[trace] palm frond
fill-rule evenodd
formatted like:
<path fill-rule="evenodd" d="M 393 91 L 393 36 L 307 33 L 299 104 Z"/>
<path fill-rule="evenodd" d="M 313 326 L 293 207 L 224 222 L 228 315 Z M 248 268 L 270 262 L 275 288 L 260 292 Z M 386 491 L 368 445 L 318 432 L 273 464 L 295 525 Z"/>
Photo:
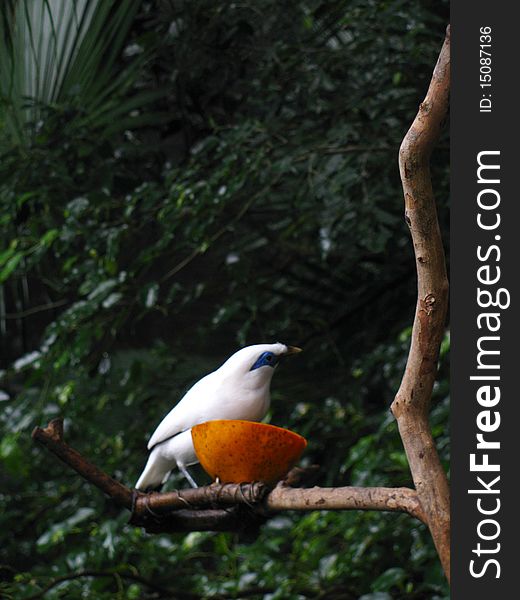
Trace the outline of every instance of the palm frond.
<path fill-rule="evenodd" d="M 132 91 L 146 57 L 142 54 L 127 64 L 120 64 L 122 51 L 142 0 L 42 0 L 38 3 L 31 0 L 8 0 L 0 10 L 0 55 L 6 58 L 0 62 L 0 122 L 11 141 L 20 144 L 27 143 L 43 114 L 42 107 L 59 105 L 75 108 L 79 122 L 102 128 L 109 121 L 113 132 L 119 120 L 127 122 L 130 111 L 141 109 L 156 99 L 161 93 L 143 94 Z"/>

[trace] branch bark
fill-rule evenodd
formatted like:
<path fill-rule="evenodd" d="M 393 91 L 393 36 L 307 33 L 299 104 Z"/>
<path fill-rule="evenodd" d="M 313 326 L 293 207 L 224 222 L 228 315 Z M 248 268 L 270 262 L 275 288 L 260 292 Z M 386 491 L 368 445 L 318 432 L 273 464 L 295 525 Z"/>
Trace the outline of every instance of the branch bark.
<path fill-rule="evenodd" d="M 309 489 L 299 488 L 289 488 L 282 486 L 277 486 L 267 496 L 264 502 L 266 508 L 271 511 L 286 510 L 306 511 L 311 510 L 373 510 L 399 512 L 405 512 L 424 522 L 425 518 L 415 490 L 409 488 L 363 487 L 344 487 L 328 488 L 314 487 Z"/>
<path fill-rule="evenodd" d="M 399 164 L 405 202 L 405 219 L 410 229 L 414 247 L 418 280 L 418 297 L 413 327 L 411 345 L 404 376 L 391 408 L 397 420 L 400 434 L 407 456 L 414 484 L 446 576 L 450 580 L 450 497 L 448 481 L 437 452 L 429 424 L 431 394 L 437 371 L 437 361 L 445 324 L 448 300 L 448 284 L 443 247 L 438 222 L 429 166 L 430 156 L 447 113 L 450 83 L 450 32 L 448 27 L 445 40 L 425 99 L 421 104 L 417 115 L 402 143 L 399 155 Z"/>
<path fill-rule="evenodd" d="M 106 494 L 112 498 L 118 505 L 131 510 L 133 505 L 133 495 L 130 489 L 113 479 L 100 469 L 88 461 L 77 451 L 63 441 L 63 423 L 62 419 L 53 419 L 44 430 L 36 426 L 32 433 L 32 438 L 49 449 L 53 453 L 87 480 L 93 483 Z"/>
<path fill-rule="evenodd" d="M 49 591 L 64 582 L 84 578 L 104 578 L 123 579 L 139 583 L 145 586 L 162 597 L 174 598 L 180 600 L 199 600 L 202 596 L 183 590 L 174 590 L 168 589 L 142 577 L 132 572 L 118 571 L 107 571 L 83 570 L 53 579 L 38 592 L 25 598 L 25 600 L 37 600 L 44 597 Z"/>
<path fill-rule="evenodd" d="M 116 503 L 132 512 L 131 524 L 145 527 L 149 532 L 209 530 L 218 531 L 241 531 L 254 529 L 273 513 L 283 510 L 307 511 L 318 510 L 380 510 L 407 513 L 424 522 L 425 517 L 415 491 L 407 488 L 369 488 L 351 487 L 329 488 L 314 487 L 307 489 L 290 486 L 300 484 L 309 472 L 297 468 L 290 472 L 285 481 L 272 490 L 261 483 L 227 484 L 215 484 L 195 489 L 178 490 L 164 493 L 155 492 L 147 494 L 127 487 L 111 478 L 63 440 L 63 425 L 61 419 L 55 419 L 44 429 L 36 427 L 32 435 L 35 440 L 43 445 L 88 481 L 105 493 Z"/>

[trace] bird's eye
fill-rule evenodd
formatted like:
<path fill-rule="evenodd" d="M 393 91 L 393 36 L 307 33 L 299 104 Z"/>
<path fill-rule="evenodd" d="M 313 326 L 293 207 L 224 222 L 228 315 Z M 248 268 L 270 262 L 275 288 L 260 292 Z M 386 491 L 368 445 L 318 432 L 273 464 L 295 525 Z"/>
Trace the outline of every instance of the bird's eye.
<path fill-rule="evenodd" d="M 265 359 L 269 362 L 271 362 L 273 358 L 273 355 L 269 354 L 267 355 L 266 355 Z"/>

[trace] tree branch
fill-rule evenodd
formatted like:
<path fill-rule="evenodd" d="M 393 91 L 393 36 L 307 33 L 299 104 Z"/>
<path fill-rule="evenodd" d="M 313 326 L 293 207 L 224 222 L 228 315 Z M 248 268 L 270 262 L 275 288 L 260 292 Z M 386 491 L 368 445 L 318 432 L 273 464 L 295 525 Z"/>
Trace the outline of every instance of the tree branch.
<path fill-rule="evenodd" d="M 17 313 L 6 313 L 4 316 L 5 319 L 11 319 L 16 320 L 25 318 L 32 315 L 50 310 L 63 306 L 68 303 L 68 299 L 62 299 L 57 301 L 48 303 L 44 305 L 37 306 L 21 311 Z"/>
<path fill-rule="evenodd" d="M 62 419 L 53 419 L 44 430 L 36 426 L 32 433 L 32 438 L 49 449 L 53 453 L 87 480 L 93 483 L 106 494 L 112 498 L 116 503 L 125 508 L 131 510 L 133 505 L 133 495 L 131 490 L 109 476 L 97 467 L 88 461 L 77 451 L 63 441 L 63 423 Z"/>
<path fill-rule="evenodd" d="M 314 487 L 309 489 L 299 488 L 289 488 L 282 486 L 277 486 L 267 496 L 264 502 L 266 508 L 271 511 L 288 510 L 306 511 L 311 510 L 369 510 L 405 512 L 424 522 L 425 518 L 422 509 L 415 491 L 408 488 L 362 487 L 346 487 L 328 488 Z"/>
<path fill-rule="evenodd" d="M 55 578 L 48 583 L 38 592 L 25 598 L 24 600 L 38 600 L 46 595 L 51 590 L 61 584 L 66 582 L 84 578 L 118 578 L 140 584 L 148 588 L 160 598 L 165 598 L 179 600 L 200 600 L 207 597 L 185 590 L 166 588 L 133 572 L 82 570 L 83 571 L 73 572 L 63 576 Z M 277 589 L 264 587 L 256 587 L 233 592 L 218 593 L 211 596 L 212 600 L 230 600 L 247 598 L 253 596 L 261 596 L 274 593 Z M 317 598 L 319 595 L 319 590 L 307 589 L 302 588 L 297 590 L 299 594 L 310 598 Z"/>
<path fill-rule="evenodd" d="M 426 520 L 415 491 L 407 488 L 366 488 L 354 487 L 326 488 L 314 487 L 309 489 L 290 487 L 301 483 L 316 467 L 292 470 L 283 483 L 272 489 L 259 482 L 238 484 L 215 484 L 195 489 L 177 490 L 163 493 L 153 492 L 148 494 L 128 488 L 110 477 L 63 440 L 63 425 L 61 419 L 54 419 L 45 429 L 35 428 L 32 436 L 83 477 L 110 497 L 116 503 L 132 512 L 131 523 L 154 533 L 178 531 L 252 531 L 269 516 L 281 510 L 310 511 L 315 510 L 380 510 L 407 513 L 422 521 Z"/>
<path fill-rule="evenodd" d="M 55 578 L 46 585 L 38 592 L 26 598 L 25 600 L 37 600 L 44 597 L 47 593 L 55 587 L 65 582 L 83 578 L 119 578 L 138 583 L 145 586 L 164 597 L 173 597 L 182 600 L 199 600 L 201 595 L 182 590 L 174 590 L 163 587 L 134 573 L 129 572 L 109 571 L 83 570 Z"/>
<path fill-rule="evenodd" d="M 447 112 L 450 82 L 450 34 L 448 26 L 445 40 L 438 59 L 426 97 L 419 107 L 419 111 L 400 148 L 399 164 L 405 202 L 405 219 L 410 229 L 414 246 L 418 281 L 418 296 L 410 350 L 402 382 L 391 408 L 396 418 L 417 493 L 447 578 L 450 579 L 450 497 L 447 477 L 439 458 L 429 424 L 429 413 L 431 394 L 436 376 L 439 350 L 444 330 L 448 299 L 448 284 L 443 247 L 438 223 L 429 167 L 429 159 Z"/>

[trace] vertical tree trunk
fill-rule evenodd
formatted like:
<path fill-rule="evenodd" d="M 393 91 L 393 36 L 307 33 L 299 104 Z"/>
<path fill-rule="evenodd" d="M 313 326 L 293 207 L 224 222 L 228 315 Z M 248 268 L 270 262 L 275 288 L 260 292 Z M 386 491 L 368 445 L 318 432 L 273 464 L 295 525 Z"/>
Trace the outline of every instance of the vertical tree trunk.
<path fill-rule="evenodd" d="M 405 218 L 411 232 L 414 248 L 418 278 L 418 297 L 409 356 L 401 385 L 392 405 L 392 412 L 396 418 L 418 496 L 446 576 L 450 580 L 450 497 L 448 481 L 437 452 L 429 424 L 429 413 L 432 390 L 436 375 L 439 350 L 444 330 L 448 301 L 448 284 L 443 247 L 438 223 L 429 167 L 429 159 L 447 112 L 450 80 L 450 35 L 449 28 L 426 96 L 412 125 L 402 143 L 399 156 L 399 164 L 405 202 Z"/>

